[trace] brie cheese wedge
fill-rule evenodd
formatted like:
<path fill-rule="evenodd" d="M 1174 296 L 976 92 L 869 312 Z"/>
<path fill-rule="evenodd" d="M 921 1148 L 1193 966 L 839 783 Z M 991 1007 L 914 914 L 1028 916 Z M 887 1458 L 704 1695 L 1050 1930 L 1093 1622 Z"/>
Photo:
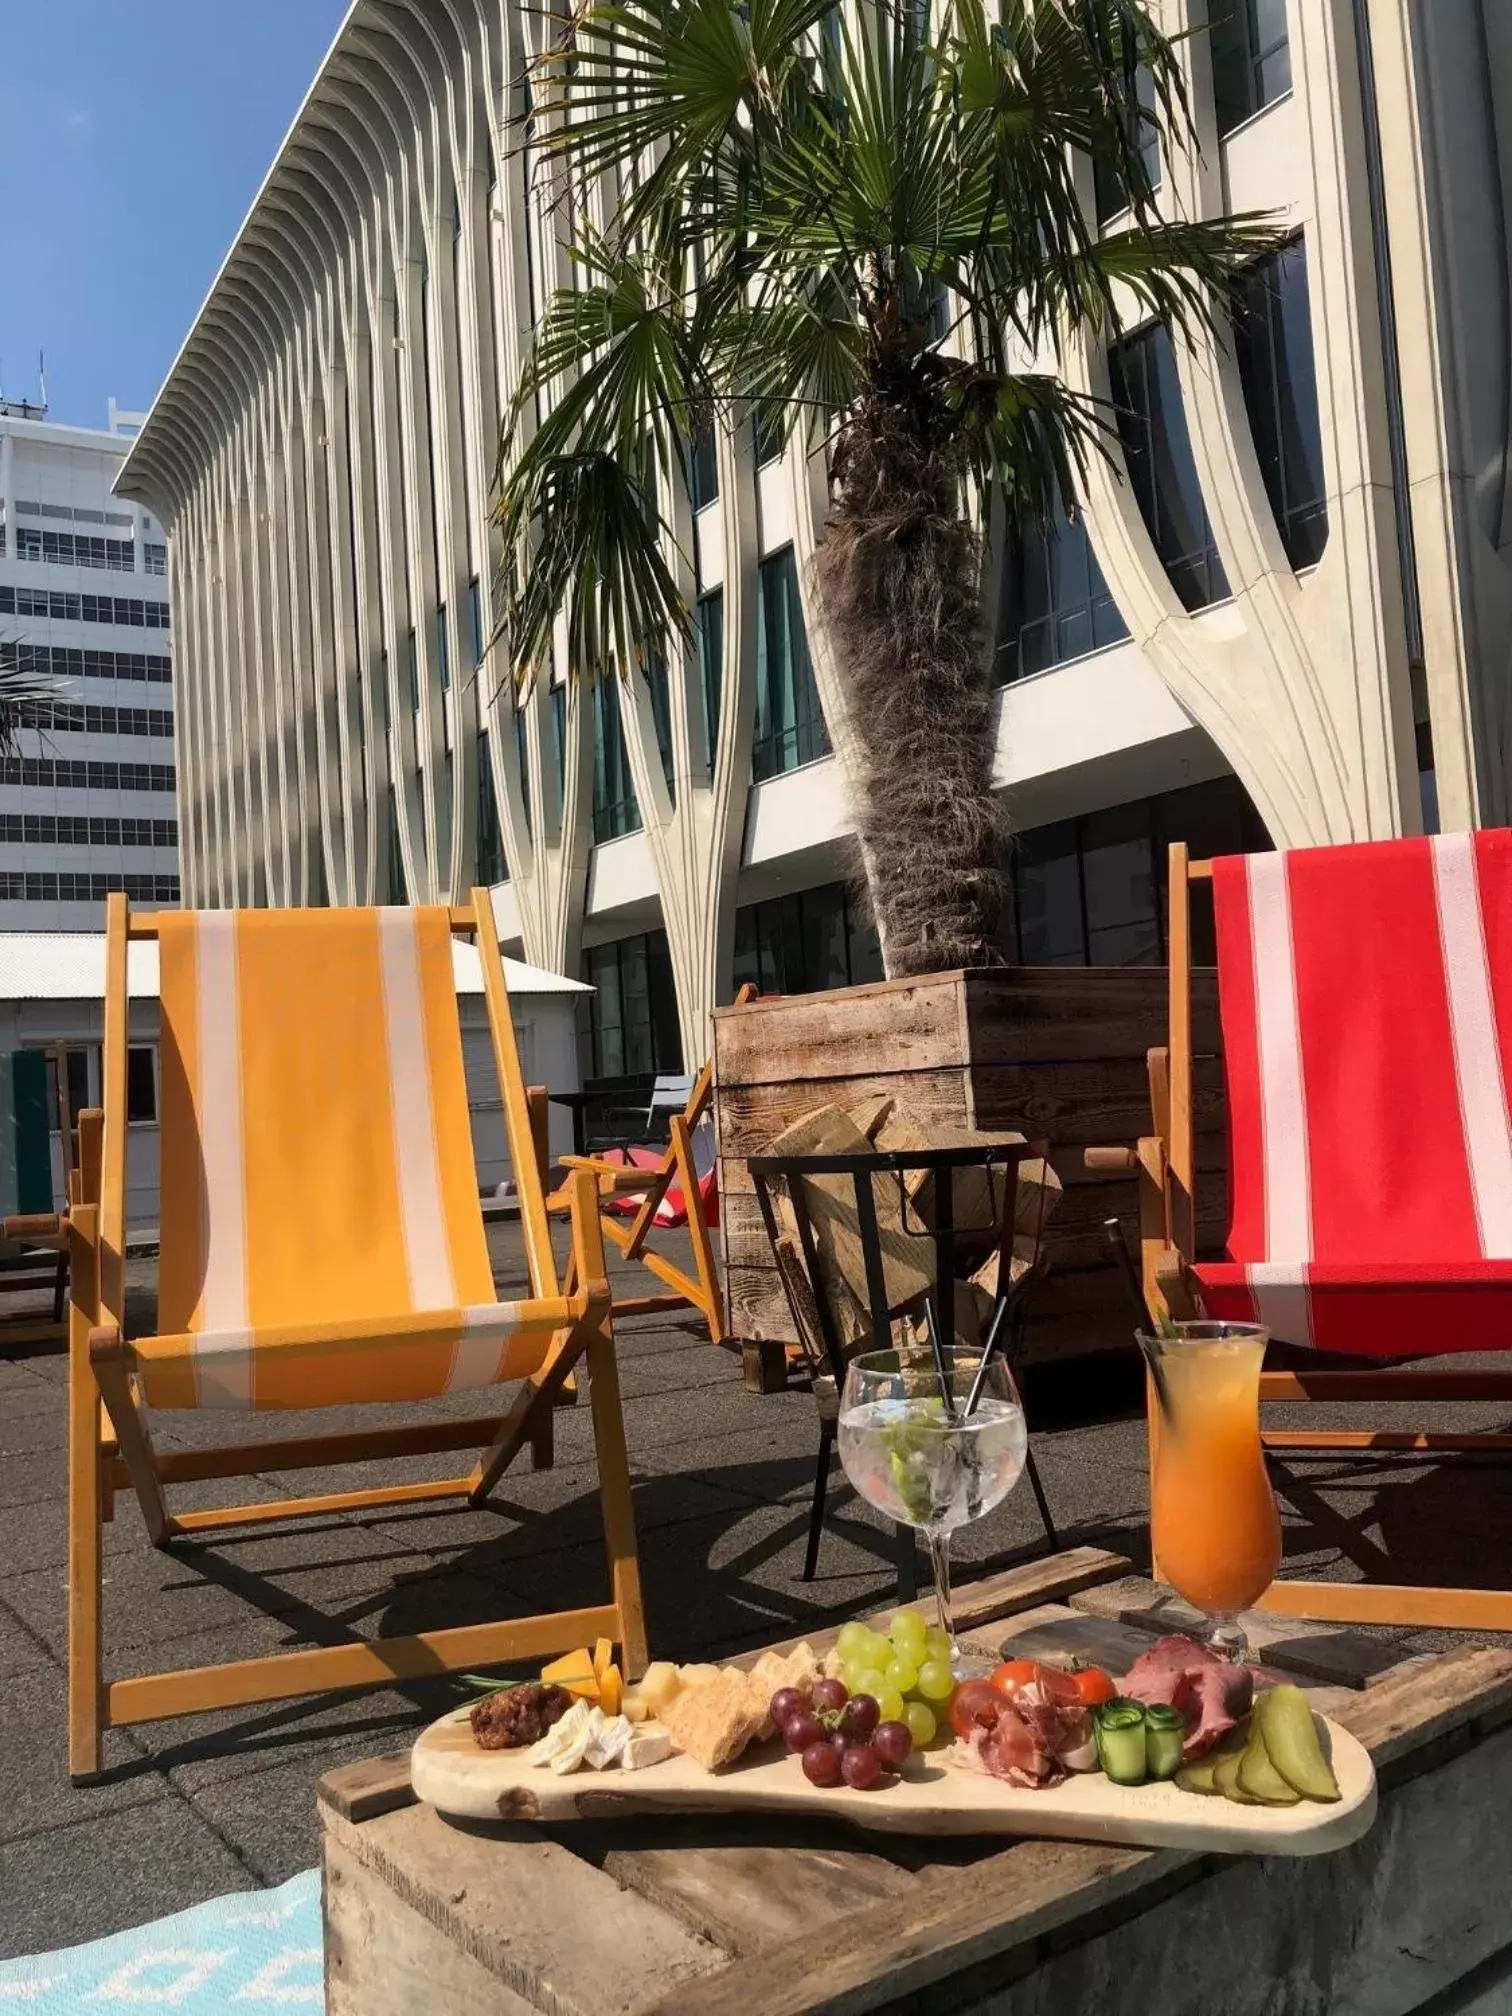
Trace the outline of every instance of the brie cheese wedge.
<path fill-rule="evenodd" d="M 640 1770 L 665 1760 L 673 1754 L 672 1739 L 665 1730 L 657 1726 L 643 1725 L 632 1730 L 619 1758 L 621 1768 L 626 1771 Z"/>
<path fill-rule="evenodd" d="M 546 1766 L 572 1746 L 588 1729 L 591 1706 L 586 1700 L 577 1700 L 566 1712 L 531 1748 L 527 1756 L 527 1764 L 534 1766 Z"/>

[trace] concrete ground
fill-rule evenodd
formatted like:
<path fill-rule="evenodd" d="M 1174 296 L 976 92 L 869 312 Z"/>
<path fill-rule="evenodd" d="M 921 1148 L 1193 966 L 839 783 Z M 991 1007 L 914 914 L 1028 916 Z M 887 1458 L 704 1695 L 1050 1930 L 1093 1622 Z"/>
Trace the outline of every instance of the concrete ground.
<path fill-rule="evenodd" d="M 400 1747 L 460 1695 L 451 1681 L 230 1712 L 111 1733 L 103 1782 L 74 1790 L 65 1768 L 66 1537 L 65 1361 L 59 1348 L 0 1345 L 0 1957 L 50 1949 L 121 1929 L 228 1891 L 277 1883 L 316 1861 L 314 1783 L 332 1764 Z M 605 1586 L 587 1405 L 557 1413 L 557 1467 L 510 1472 L 487 1510 L 404 1508 L 153 1551 L 131 1498 L 122 1498 L 105 1544 L 106 1669 L 113 1677 L 602 1600 Z M 655 1653 L 683 1658 L 723 1654 L 886 1601 L 894 1576 L 890 1538 L 836 1470 L 818 1579 L 799 1581 L 813 1475 L 816 1416 L 804 1390 L 759 1398 L 742 1390 L 738 1360 L 700 1340 L 698 1324 L 646 1317 L 620 1327 L 620 1358 L 651 1641 Z M 1293 1463 L 1283 1480 L 1289 1569 L 1347 1579 L 1391 1565 L 1395 1580 L 1505 1580 L 1512 1529 L 1512 1477 L 1460 1464 Z M 1028 1396 L 1035 1447 L 1063 1544 L 1106 1544 L 1145 1564 L 1147 1499 L 1138 1369 L 1090 1361 L 1033 1379 Z M 184 1491 L 180 1508 L 441 1474 L 445 1458 L 328 1473 L 277 1473 Z M 1025 1487 L 958 1540 L 964 1572 L 1044 1546 L 1032 1496 Z M 160 1416 L 161 1443 L 180 1447 L 236 1433 L 214 1417 Z M 500 1292 L 523 1291 L 523 1264 L 514 1227 L 492 1231 Z M 130 1323 L 138 1332 L 152 1324 L 153 1262 L 132 1262 Z M 299 1418 L 313 1432 L 394 1420 L 391 1410 Z M 1438 1410 L 1444 1426 L 1501 1426 L 1494 1408 Z M 1400 1634 L 1404 1651 L 1441 1648 L 1450 1634 Z"/>

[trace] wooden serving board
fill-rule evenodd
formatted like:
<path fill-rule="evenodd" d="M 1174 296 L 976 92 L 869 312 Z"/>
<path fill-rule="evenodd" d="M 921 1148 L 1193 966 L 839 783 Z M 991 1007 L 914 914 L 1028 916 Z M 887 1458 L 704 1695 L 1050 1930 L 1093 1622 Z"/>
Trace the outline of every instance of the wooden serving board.
<path fill-rule="evenodd" d="M 1324 1854 L 1351 1844 L 1368 1831 L 1376 1811 L 1375 1774 L 1369 1755 L 1353 1736 L 1323 1716 L 1316 1717 L 1343 1795 L 1335 1805 L 1304 1801 L 1291 1808 L 1251 1807 L 1185 1792 L 1168 1783 L 1119 1788 L 1099 1772 L 1075 1774 L 1055 1788 L 1028 1791 L 945 1761 L 933 1750 L 913 1757 L 897 1782 L 883 1790 L 821 1789 L 808 1784 L 797 1757 L 786 1754 L 776 1740 L 755 1746 L 732 1768 L 713 1775 L 682 1754 L 639 1772 L 579 1770 L 566 1776 L 526 1764 L 526 1750 L 483 1751 L 475 1744 L 463 1706 L 424 1730 L 411 1755 L 414 1794 L 447 1815 L 474 1820 L 557 1824 L 577 1819 L 600 1821 L 670 1813 L 760 1811 L 839 1819 L 873 1831 L 922 1835 L 1019 1835 L 1183 1849 L 1196 1853 Z"/>

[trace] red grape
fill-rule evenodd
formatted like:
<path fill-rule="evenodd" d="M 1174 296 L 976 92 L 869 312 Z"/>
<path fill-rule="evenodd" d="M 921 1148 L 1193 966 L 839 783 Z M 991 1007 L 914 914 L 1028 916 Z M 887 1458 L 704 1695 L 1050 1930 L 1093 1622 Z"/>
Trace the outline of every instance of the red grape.
<path fill-rule="evenodd" d="M 814 1711 L 820 1714 L 837 1711 L 844 1708 L 849 1698 L 849 1692 L 844 1682 L 837 1678 L 821 1678 L 812 1689 L 811 1701 Z"/>
<path fill-rule="evenodd" d="M 828 1739 L 835 1751 L 837 1756 L 843 1760 L 847 1750 L 862 1740 L 837 1729 L 829 1734 Z"/>
<path fill-rule="evenodd" d="M 850 1698 L 843 1711 L 841 1721 L 846 1733 L 864 1740 L 870 1737 L 880 1721 L 880 1708 L 875 1698 L 868 1694 L 858 1694 Z"/>
<path fill-rule="evenodd" d="M 805 1708 L 790 1716 L 783 1728 L 782 1732 L 787 1749 L 794 1753 L 804 1752 L 812 1746 L 826 1741 L 826 1732 L 824 1727 L 813 1713 Z"/>
<path fill-rule="evenodd" d="M 911 1733 L 906 1724 L 898 1721 L 881 1723 L 873 1734 L 872 1745 L 882 1761 L 889 1769 L 897 1770 L 905 1763 L 913 1747 Z"/>
<path fill-rule="evenodd" d="M 848 1748 L 840 1766 L 845 1783 L 856 1790 L 867 1790 L 875 1785 L 881 1773 L 882 1761 L 874 1747 L 865 1743 L 854 1743 Z"/>
<path fill-rule="evenodd" d="M 769 1713 L 778 1730 L 784 1729 L 791 1716 L 807 1708 L 808 1703 L 804 1695 L 796 1688 L 784 1687 L 774 1692 L 769 1705 Z"/>
<path fill-rule="evenodd" d="M 802 1753 L 802 1768 L 807 1779 L 816 1786 L 826 1788 L 837 1786 L 841 1781 L 843 1768 L 841 1759 L 831 1744 L 825 1740 L 807 1746 Z"/>

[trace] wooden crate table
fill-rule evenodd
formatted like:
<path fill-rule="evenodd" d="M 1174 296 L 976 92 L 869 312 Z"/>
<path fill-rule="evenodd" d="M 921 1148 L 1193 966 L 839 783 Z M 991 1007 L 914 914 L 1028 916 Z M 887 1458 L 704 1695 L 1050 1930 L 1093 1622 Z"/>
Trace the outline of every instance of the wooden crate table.
<path fill-rule="evenodd" d="M 1486 2016 L 1512 2008 L 1512 1864 L 1505 1817 L 1512 1800 L 1512 1653 L 1472 1647 L 1439 1657 L 1396 1659 L 1389 1644 L 1346 1631 L 1257 1616 L 1266 1664 L 1291 1673 L 1372 1752 L 1382 1797 L 1375 1827 L 1357 1845 L 1321 1859 L 1242 1858 L 1045 1841 L 926 1841 L 823 1826 L 796 1833 L 768 1817 L 693 1815 L 552 1829 L 454 1824 L 413 1799 L 405 1755 L 333 1771 L 320 1785 L 328 2016 L 530 2016 L 844 2016 L 864 2011 L 1052 2016 L 1084 2011 L 1237 2016 L 1383 2016 L 1420 2009 Z M 1121 1669 L 1163 1629 L 1181 1628 L 1182 1613 L 1116 1555 L 1081 1547 L 963 1587 L 957 1603 L 964 1638 L 979 1650 L 1078 1655 Z"/>

